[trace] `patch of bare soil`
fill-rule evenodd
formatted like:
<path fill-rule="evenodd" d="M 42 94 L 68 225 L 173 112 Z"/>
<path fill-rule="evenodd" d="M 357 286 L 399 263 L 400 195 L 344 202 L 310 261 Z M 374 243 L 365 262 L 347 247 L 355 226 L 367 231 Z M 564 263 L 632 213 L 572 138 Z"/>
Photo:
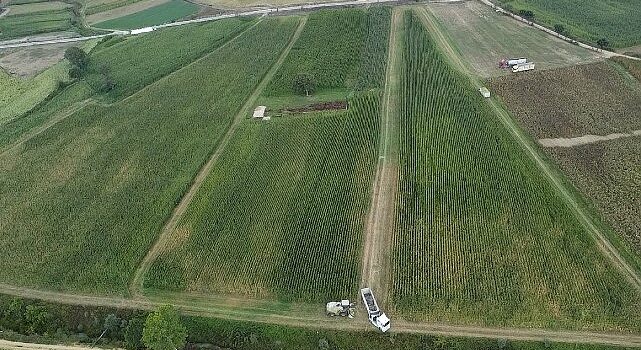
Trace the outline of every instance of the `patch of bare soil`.
<path fill-rule="evenodd" d="M 87 16 L 87 22 L 90 24 L 101 22 L 117 18 L 137 12 L 138 12 L 169 2 L 169 0 L 148 0 L 132 3 L 132 4 L 101 12 Z"/>
<path fill-rule="evenodd" d="M 603 136 L 595 135 L 585 135 L 580 137 L 570 138 L 541 139 L 538 140 L 539 144 L 540 144 L 544 147 L 555 147 L 566 148 L 584 145 L 594 143 L 617 139 L 630 137 L 641 136 L 641 130 L 636 130 L 630 133 L 616 133 Z"/>
<path fill-rule="evenodd" d="M 0 58 L 0 66 L 7 72 L 13 75 L 24 78 L 32 77 L 38 74 L 62 60 L 66 49 L 72 46 L 77 46 L 77 43 L 64 43 L 57 44 L 18 48 L 5 50 Z"/>
<path fill-rule="evenodd" d="M 280 112 L 287 113 L 302 113 L 322 111 L 335 110 L 347 110 L 349 106 L 347 101 L 332 101 L 330 102 L 322 102 L 294 108 L 286 108 L 281 110 Z"/>

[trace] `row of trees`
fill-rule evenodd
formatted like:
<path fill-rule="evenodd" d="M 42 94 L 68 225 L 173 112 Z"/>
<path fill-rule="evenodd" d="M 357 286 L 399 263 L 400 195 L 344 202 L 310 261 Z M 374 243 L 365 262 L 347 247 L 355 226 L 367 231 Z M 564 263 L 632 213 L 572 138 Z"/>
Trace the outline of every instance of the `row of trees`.
<path fill-rule="evenodd" d="M 121 344 L 131 350 L 139 350 L 145 348 L 153 350 L 174 350 L 181 349 L 186 345 L 187 331 L 177 311 L 171 306 L 161 306 L 155 311 L 146 315 L 140 312 L 99 314 L 93 311 L 79 313 L 71 308 L 64 306 L 55 306 L 40 302 L 17 299 L 0 300 L 0 330 L 7 330 L 26 335 L 45 335 L 85 342 L 94 345 L 106 341 L 112 344 Z"/>

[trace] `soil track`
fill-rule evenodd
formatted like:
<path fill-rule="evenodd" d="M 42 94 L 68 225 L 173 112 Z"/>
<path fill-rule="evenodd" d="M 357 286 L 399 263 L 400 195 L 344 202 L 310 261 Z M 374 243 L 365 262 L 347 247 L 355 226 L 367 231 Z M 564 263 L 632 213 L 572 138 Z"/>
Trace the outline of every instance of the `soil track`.
<path fill-rule="evenodd" d="M 12 341 L 4 340 L 0 339 L 0 349 L 9 350 L 88 350 L 92 349 L 94 350 L 97 348 L 93 348 L 86 345 L 60 345 L 44 344 L 28 343 Z"/>
<path fill-rule="evenodd" d="M 377 170 L 373 186 L 370 208 L 364 234 L 361 281 L 361 287 L 370 287 L 378 296 L 379 302 L 384 307 L 389 296 L 390 271 L 389 267 L 392 235 L 394 228 L 394 207 L 398 178 L 398 158 L 396 133 L 398 120 L 399 69 L 401 62 L 401 51 L 400 46 L 402 42 L 403 11 L 399 8 L 394 8 L 391 20 L 387 67 L 382 107 L 381 129 Z"/>
<path fill-rule="evenodd" d="M 550 183 L 557 191 L 575 215 L 581 224 L 594 239 L 599 250 L 621 271 L 623 275 L 640 294 L 641 292 L 641 278 L 638 273 L 626 260 L 612 244 L 603 232 L 596 225 L 593 219 L 573 193 L 564 183 L 562 177 L 549 166 L 530 137 L 523 132 L 511 116 L 499 103 L 495 97 L 487 100 L 501 122 L 513 136 L 548 179 Z M 476 89 L 484 85 L 477 79 L 463 61 L 445 35 L 440 31 L 433 15 L 424 7 L 420 7 L 416 10 L 425 26 L 431 33 L 438 47 L 455 68 L 468 77 Z"/>
<path fill-rule="evenodd" d="M 595 135 L 585 135 L 580 137 L 568 138 L 547 138 L 538 140 L 539 144 L 544 147 L 560 147 L 565 148 L 572 147 L 618 139 L 622 138 L 635 137 L 641 136 L 641 130 L 636 130 L 629 133 L 616 133 L 603 136 Z"/>
<path fill-rule="evenodd" d="M 301 34 L 308 17 L 303 17 L 300 22 L 290 41 L 277 60 L 272 66 L 260 82 L 243 106 L 236 115 L 231 125 L 210 158 L 194 179 L 191 186 L 179 203 L 174 209 L 172 215 L 165 225 L 156 242 L 148 252 L 135 274 L 130 286 L 130 293 L 134 296 L 142 297 L 143 291 L 144 277 L 153 263 L 166 247 L 168 242 L 172 241 L 172 235 L 175 231 L 177 225 L 204 181 L 211 171 L 213 167 L 231 139 L 236 129 L 240 123 L 249 113 L 259 96 L 267 85 L 280 66 L 282 65 L 290 51 Z"/>

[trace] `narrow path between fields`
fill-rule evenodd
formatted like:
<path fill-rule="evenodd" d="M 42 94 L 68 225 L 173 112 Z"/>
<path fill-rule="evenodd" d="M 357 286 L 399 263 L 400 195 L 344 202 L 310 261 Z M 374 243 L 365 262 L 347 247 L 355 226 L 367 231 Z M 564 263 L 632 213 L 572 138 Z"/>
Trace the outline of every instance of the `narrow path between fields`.
<path fill-rule="evenodd" d="M 638 273 L 621 255 L 601 230 L 594 224 L 593 219 L 572 192 L 564 185 L 561 175 L 552 170 L 540 153 L 536 145 L 520 128 L 511 116 L 499 103 L 496 98 L 486 99 L 503 124 L 537 165 L 573 212 L 586 231 L 594 238 L 598 248 L 623 274 L 625 278 L 629 280 L 633 287 L 641 293 L 641 278 Z M 457 53 L 445 34 L 441 31 L 433 14 L 426 8 L 421 5 L 416 11 L 438 46 L 455 68 L 468 77 L 476 89 L 483 86 L 482 82 L 474 75 Z"/>
<path fill-rule="evenodd" d="M 539 139 L 538 141 L 541 146 L 551 148 L 555 147 L 562 148 L 567 148 L 589 144 L 624 138 L 635 137 L 641 136 L 641 130 L 635 130 L 629 133 L 614 133 L 603 136 L 590 134 L 578 137 L 568 138 L 547 138 Z"/>
<path fill-rule="evenodd" d="M 200 170 L 194 179 L 191 186 L 179 203 L 174 209 L 171 216 L 163 228 L 156 242 L 148 252 L 141 264 L 136 271 L 130 286 L 130 293 L 135 297 L 143 297 L 143 290 L 144 278 L 153 263 L 166 247 L 167 242 L 171 241 L 171 236 L 180 220 L 211 170 L 231 139 L 240 122 L 249 114 L 257 99 L 277 71 L 283 63 L 297 40 L 300 36 L 307 21 L 307 17 L 302 17 L 297 28 L 289 42 L 277 60 L 272 66 L 254 90 L 248 99 L 236 115 L 231 125 L 223 137 L 221 141 L 207 162 Z"/>
<path fill-rule="evenodd" d="M 401 56 L 403 13 L 402 8 L 394 8 L 392 13 L 388 51 L 388 61 L 386 73 L 384 93 L 382 102 L 379 150 L 379 156 L 373 188 L 369 214 L 365 228 L 364 237 L 361 279 L 361 287 L 368 287 L 373 290 L 380 304 L 386 305 L 389 294 L 391 242 L 394 226 L 394 212 L 398 178 L 398 140 L 397 136 L 398 124 L 398 105 Z"/>

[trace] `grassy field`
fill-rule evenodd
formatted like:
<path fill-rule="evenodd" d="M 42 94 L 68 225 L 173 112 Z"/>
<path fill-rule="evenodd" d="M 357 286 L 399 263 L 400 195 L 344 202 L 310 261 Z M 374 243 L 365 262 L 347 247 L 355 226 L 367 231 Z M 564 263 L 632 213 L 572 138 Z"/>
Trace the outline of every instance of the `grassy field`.
<path fill-rule="evenodd" d="M 407 319 L 477 324 L 580 328 L 639 331 L 641 323 L 641 296 L 599 251 L 594 240 L 583 228 L 540 171 L 500 123 L 469 82 L 452 69 L 439 53 L 417 18 L 408 15 L 405 19 L 407 33 L 404 44 L 401 84 L 400 178 L 397 202 L 397 219 L 392 256 L 392 300 L 394 314 Z"/>
<path fill-rule="evenodd" d="M 633 76 L 640 82 L 641 82 L 641 61 L 637 61 L 619 57 L 614 57 L 612 60 L 622 66 Z"/>
<path fill-rule="evenodd" d="M 390 9 L 385 7 L 375 7 L 366 11 L 359 9 L 333 10 L 315 12 L 309 15 L 309 19 L 301 36 L 287 59 L 265 91 L 261 102 L 271 107 L 277 107 L 281 105 L 302 104 L 326 100 L 344 100 L 355 90 L 366 90 L 372 88 L 379 88 L 382 83 L 385 69 L 385 60 L 387 53 L 387 40 L 389 33 Z M 293 89 L 293 80 L 299 74 L 310 74 L 316 82 L 316 92 L 309 98 L 297 98 Z"/>
<path fill-rule="evenodd" d="M 64 31 L 73 29 L 71 12 L 66 9 L 42 12 L 28 13 L 17 15 L 11 15 L 0 18 L 0 40 L 4 40 L 19 37 L 26 36 L 48 32 L 60 31 Z"/>
<path fill-rule="evenodd" d="M 31 13 L 38 12 L 57 11 L 66 9 L 72 5 L 63 2 L 57 1 L 44 1 L 46 2 L 32 3 L 28 4 L 16 5 L 9 6 L 10 11 L 8 16 L 12 16 Z"/>
<path fill-rule="evenodd" d="M 537 71 L 526 74 L 518 74 L 492 80 L 488 86 L 505 102 L 524 128 L 537 138 L 578 137 L 588 134 L 604 135 L 641 129 L 641 120 L 638 115 L 641 110 L 641 84 L 624 71 L 618 69 L 615 64 L 607 62 L 546 71 Z"/>
<path fill-rule="evenodd" d="M 85 13 L 87 16 L 101 12 L 107 11 L 142 1 L 143 0 L 86 0 L 86 6 Z"/>
<path fill-rule="evenodd" d="M 593 43 L 602 38 L 606 38 L 615 47 L 627 47 L 641 44 L 641 7 L 637 0 L 624 0 L 594 1 L 587 3 L 574 0 L 558 0 L 554 1 L 544 0 L 498 0 L 502 3 L 508 5 L 516 12 L 520 10 L 530 10 L 534 12 L 536 21 L 552 28 L 557 24 L 563 25 L 569 35 L 584 39 Z"/>
<path fill-rule="evenodd" d="M 322 301 L 353 294 L 357 290 L 363 227 L 370 196 L 375 164 L 380 100 L 375 94 L 353 99 L 349 112 L 327 112 L 318 114 L 273 119 L 269 122 L 244 121 L 176 229 L 174 249 L 159 258 L 148 275 L 147 285 L 154 288 L 291 300 Z"/>
<path fill-rule="evenodd" d="M 110 100 L 116 100 L 129 95 L 168 74 L 194 61 L 233 38 L 254 23 L 254 19 L 227 19 L 208 23 L 191 25 L 161 30 L 127 39 L 123 41 L 115 40 L 114 42 L 108 41 L 97 47 L 90 60 L 89 74 L 86 80 L 93 86 L 97 88 L 101 83 L 101 75 L 100 71 L 106 68 L 115 83 L 115 87 L 104 96 Z"/>
<path fill-rule="evenodd" d="M 94 26 L 98 28 L 115 29 L 134 29 L 171 22 L 192 15 L 198 11 L 198 6 L 182 0 L 172 0 L 168 2 L 139 12 L 134 13 L 115 19 L 97 23 Z"/>
<path fill-rule="evenodd" d="M 90 105 L 28 142 L 17 151 L 0 156 L 0 217 L 6 218 L 0 224 L 0 282 L 52 289 L 127 295 L 127 287 L 133 272 L 142 259 L 178 200 L 230 124 L 233 117 L 288 42 L 298 21 L 289 17 L 265 20 L 213 54 L 158 82 L 126 101 L 109 106 Z M 199 80 L 217 84 L 198 84 Z"/>
<path fill-rule="evenodd" d="M 63 61 L 48 69 L 33 78 L 27 79 L 16 78 L 9 75 L 0 68 L 0 126 L 32 109 L 53 92 L 57 88 L 59 83 L 68 80 L 68 63 Z"/>
<path fill-rule="evenodd" d="M 487 6 L 477 1 L 467 1 L 458 3 L 439 4 L 435 3 L 426 5 L 436 19 L 449 35 L 461 55 L 473 70 L 481 77 L 501 76 L 509 73 L 509 70 L 498 69 L 498 61 L 504 58 L 526 57 L 537 64 L 537 69 L 545 69 L 575 65 L 579 63 L 592 62 L 599 58 L 598 54 L 552 37 L 545 33 L 518 22 L 506 16 L 498 14 Z"/>

